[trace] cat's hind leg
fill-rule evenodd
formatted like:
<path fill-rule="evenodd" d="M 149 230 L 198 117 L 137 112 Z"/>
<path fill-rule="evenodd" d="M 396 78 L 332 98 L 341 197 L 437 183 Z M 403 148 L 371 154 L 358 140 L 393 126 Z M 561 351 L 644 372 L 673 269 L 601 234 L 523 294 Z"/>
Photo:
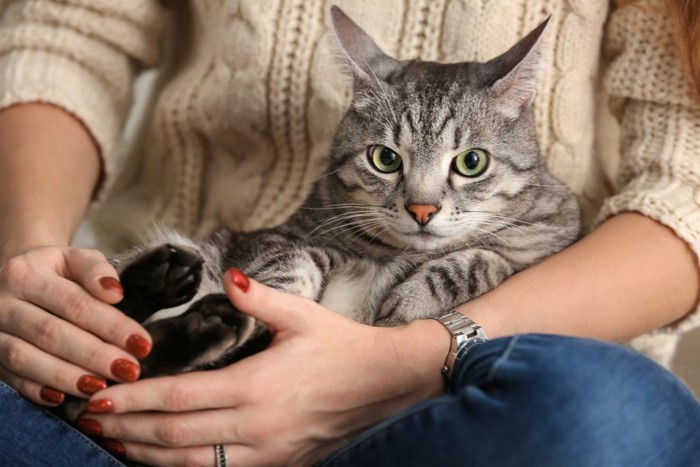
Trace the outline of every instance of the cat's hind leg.
<path fill-rule="evenodd" d="M 236 310 L 225 294 L 215 293 L 205 296 L 193 303 L 186 312 L 180 315 L 151 322 L 145 326 L 155 342 L 152 352 L 141 362 L 142 376 L 147 377 L 168 374 L 176 374 L 197 369 L 219 367 L 266 347 L 271 337 L 262 324 L 253 318 Z"/>

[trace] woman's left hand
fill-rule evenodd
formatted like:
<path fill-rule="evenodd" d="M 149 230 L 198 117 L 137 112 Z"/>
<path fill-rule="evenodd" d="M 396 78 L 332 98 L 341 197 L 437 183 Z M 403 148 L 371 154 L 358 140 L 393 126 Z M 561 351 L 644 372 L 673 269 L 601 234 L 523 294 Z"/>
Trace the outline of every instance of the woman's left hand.
<path fill-rule="evenodd" d="M 265 322 L 275 337 L 267 349 L 223 369 L 157 378 L 113 386 L 93 395 L 90 405 L 110 412 L 101 414 L 87 413 L 78 425 L 85 431 L 107 438 L 105 446 L 114 453 L 121 453 L 130 459 L 153 465 L 215 465 L 213 445 L 224 444 L 231 466 L 309 465 L 325 457 L 352 435 L 423 399 L 442 393 L 443 385 L 440 370 L 450 342 L 443 327 L 435 321 L 426 320 L 395 328 L 380 328 L 359 324 L 301 297 L 279 292 L 251 280 L 248 288 L 236 286 L 228 273 L 225 280 L 227 294 L 237 308 Z"/>

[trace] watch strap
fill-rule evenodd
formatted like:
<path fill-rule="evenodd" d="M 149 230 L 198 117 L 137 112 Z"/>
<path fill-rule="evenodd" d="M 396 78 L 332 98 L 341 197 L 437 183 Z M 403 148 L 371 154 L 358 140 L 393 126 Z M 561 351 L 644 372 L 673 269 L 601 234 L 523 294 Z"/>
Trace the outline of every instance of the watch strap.
<path fill-rule="evenodd" d="M 485 333 L 479 325 L 472 320 L 461 313 L 453 310 L 435 319 L 445 326 L 452 336 L 451 346 L 446 358 L 442 371 L 448 381 L 451 379 L 455 364 L 457 359 L 462 357 L 467 350 L 472 347 L 488 340 Z"/>

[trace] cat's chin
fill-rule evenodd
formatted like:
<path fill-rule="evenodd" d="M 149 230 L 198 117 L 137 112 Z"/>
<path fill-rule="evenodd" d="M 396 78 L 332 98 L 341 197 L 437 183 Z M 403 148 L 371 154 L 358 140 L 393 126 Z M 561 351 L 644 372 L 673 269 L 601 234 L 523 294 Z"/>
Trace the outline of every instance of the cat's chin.
<path fill-rule="evenodd" d="M 442 249 L 454 242 L 454 238 L 448 236 L 438 235 L 425 230 L 421 230 L 409 233 L 397 232 L 394 235 L 394 241 L 400 245 L 398 246 L 409 248 L 416 250 L 423 250 L 427 251 L 437 249 Z"/>

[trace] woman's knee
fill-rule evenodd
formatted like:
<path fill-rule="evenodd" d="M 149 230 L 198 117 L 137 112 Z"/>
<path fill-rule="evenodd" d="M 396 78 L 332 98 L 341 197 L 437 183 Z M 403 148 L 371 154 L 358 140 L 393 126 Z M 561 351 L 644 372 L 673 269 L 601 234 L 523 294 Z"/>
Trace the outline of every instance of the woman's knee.
<path fill-rule="evenodd" d="M 525 450 L 524 446 L 547 448 L 548 455 L 554 456 L 552 462 L 575 455 L 587 460 L 593 454 L 586 451 L 594 448 L 596 461 L 630 461 L 648 456 L 659 460 L 659 465 L 666 465 L 661 460 L 679 460 L 691 450 L 700 450 L 700 443 L 693 434 L 700 430 L 700 407 L 688 389 L 672 374 L 649 359 L 629 349 L 592 340 L 543 335 L 521 335 L 494 344 L 494 348 L 500 347 L 497 357 L 486 346 L 469 356 L 477 367 L 479 356 L 489 354 L 489 365 L 482 365 L 478 385 L 489 397 L 496 413 L 486 424 L 499 424 L 498 431 Z"/>

